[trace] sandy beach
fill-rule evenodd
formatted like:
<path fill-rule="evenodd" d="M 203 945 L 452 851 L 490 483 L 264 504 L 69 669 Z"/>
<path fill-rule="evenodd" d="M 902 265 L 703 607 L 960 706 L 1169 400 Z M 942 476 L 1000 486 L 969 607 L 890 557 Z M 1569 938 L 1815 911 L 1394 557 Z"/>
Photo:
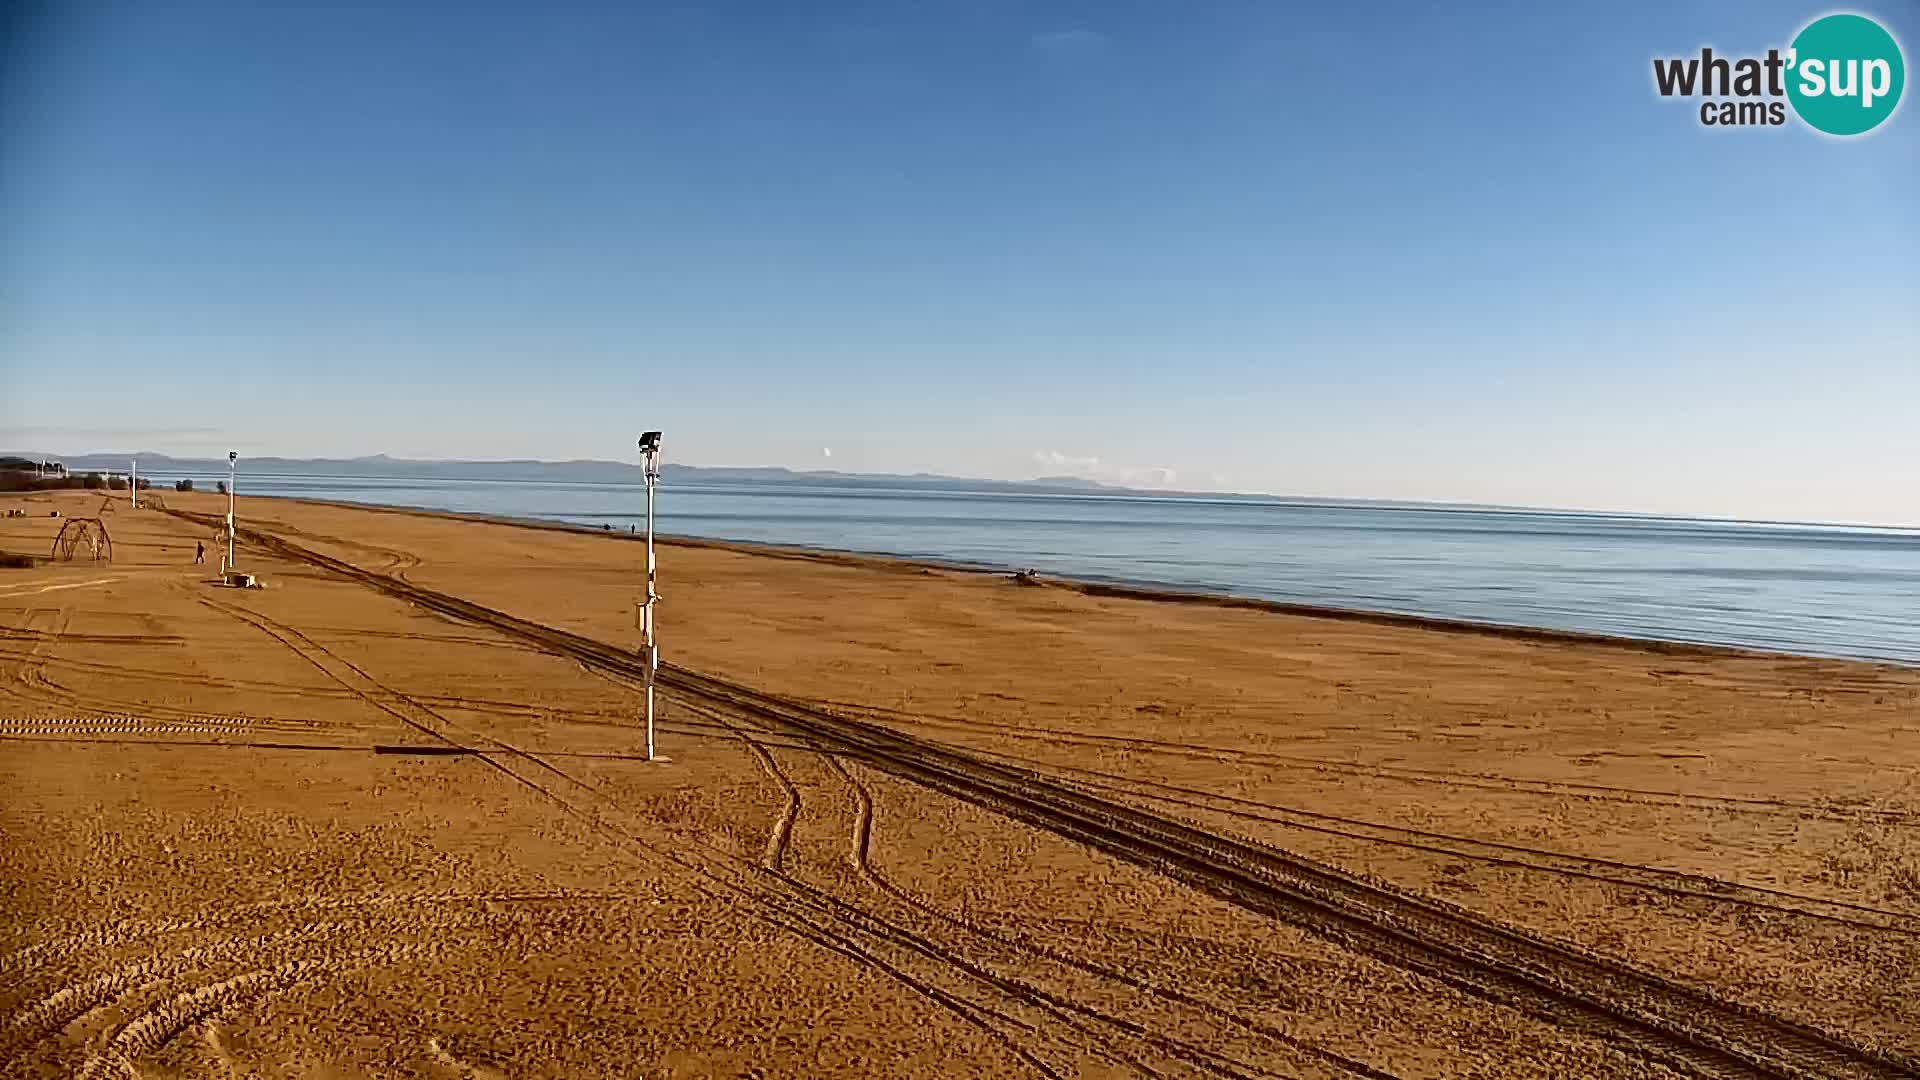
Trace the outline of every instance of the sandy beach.
<path fill-rule="evenodd" d="M 0 552 L 45 556 L 63 520 L 98 515 L 112 532 L 114 559 L 0 570 L 0 1014 L 0 1075 L 182 1077 L 1014 1076 L 1563 1077 L 1912 1075 L 1920 1050 L 1920 670 L 1864 663 L 1522 635 L 1141 597 L 884 560 L 669 543 L 660 552 L 664 763 L 645 762 L 634 651 L 644 547 L 629 536 L 243 497 L 238 561 L 265 589 L 213 585 L 220 496 L 168 492 L 135 511 L 120 492 L 1 496 Z"/>

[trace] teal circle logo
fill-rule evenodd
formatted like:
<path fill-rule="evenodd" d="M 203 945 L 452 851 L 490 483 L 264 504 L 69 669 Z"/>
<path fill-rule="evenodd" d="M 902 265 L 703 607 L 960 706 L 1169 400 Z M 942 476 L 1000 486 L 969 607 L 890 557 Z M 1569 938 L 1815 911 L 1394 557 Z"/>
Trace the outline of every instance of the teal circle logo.
<path fill-rule="evenodd" d="M 1899 46 L 1891 34 L 1872 19 L 1852 14 L 1832 14 L 1816 20 L 1801 30 L 1792 43 L 1788 61 L 1788 98 L 1799 117 L 1810 126 L 1829 135 L 1852 136 L 1870 131 L 1888 118 L 1896 108 L 1904 87 L 1904 62 Z"/>

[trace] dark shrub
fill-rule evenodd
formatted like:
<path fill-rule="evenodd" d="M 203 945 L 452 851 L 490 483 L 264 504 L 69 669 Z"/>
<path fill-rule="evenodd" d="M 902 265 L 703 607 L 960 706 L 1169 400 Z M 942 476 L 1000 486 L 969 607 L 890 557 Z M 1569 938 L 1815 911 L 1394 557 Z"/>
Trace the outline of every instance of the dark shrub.
<path fill-rule="evenodd" d="M 94 472 L 90 472 L 84 477 L 83 485 L 86 489 L 93 490 L 97 490 L 103 488 L 106 482 L 104 477 L 100 473 Z"/>
<path fill-rule="evenodd" d="M 194 490 L 193 480 L 189 479 L 183 479 L 176 482 L 173 489 L 180 492 L 190 492 Z"/>

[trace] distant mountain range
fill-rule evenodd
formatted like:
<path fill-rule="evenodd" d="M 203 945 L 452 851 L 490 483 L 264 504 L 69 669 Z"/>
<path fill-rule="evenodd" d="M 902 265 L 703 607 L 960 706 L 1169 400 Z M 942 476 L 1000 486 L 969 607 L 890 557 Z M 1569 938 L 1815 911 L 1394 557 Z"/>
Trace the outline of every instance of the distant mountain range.
<path fill-rule="evenodd" d="M 878 489 L 896 488 L 983 493 L 1039 493 L 1232 499 L 1299 507 L 1360 507 L 1397 510 L 1527 512 L 1630 519 L 1664 519 L 1668 515 L 1588 509 L 1533 507 L 1482 503 L 1186 491 L 1113 486 L 1077 476 L 1045 476 L 1026 481 L 972 479 L 925 473 L 903 474 L 854 473 L 826 470 L 799 471 L 781 467 L 716 467 L 667 464 L 662 467 L 663 479 L 671 483 L 755 486 L 806 485 Z M 410 460 L 380 454 L 345 459 L 242 458 L 241 473 L 320 477 L 567 482 L 640 484 L 638 464 L 599 460 L 544 461 L 525 459 L 486 461 L 458 460 Z M 11 457 L 30 470 L 36 461 L 63 462 L 71 473 L 97 472 L 124 475 L 131 461 L 138 460 L 140 473 L 159 482 L 183 477 L 209 484 L 226 476 L 225 458 L 180 458 L 152 452 L 105 452 L 65 455 L 0 450 L 0 463 Z M 1801 524 L 1765 519 L 1722 518 L 1753 524 Z"/>
<path fill-rule="evenodd" d="M 295 476 L 385 477 L 419 479 L 640 483 L 638 464 L 598 460 L 544 461 L 525 459 L 486 461 L 400 459 L 383 454 L 343 459 L 244 458 L 240 471 Z M 931 474 L 868 474 L 824 470 L 798 471 L 780 467 L 710 467 L 664 464 L 661 478 L 670 482 L 758 485 L 781 484 L 829 484 L 846 487 L 911 487 L 923 489 L 963 489 L 971 491 L 1050 491 L 1174 494 L 1166 491 L 1138 492 L 1073 476 L 1049 476 L 1027 481 L 980 480 Z M 224 459 L 175 457 L 151 452 L 101 453 L 65 456 L 22 453 L 21 458 L 62 461 L 71 472 L 125 472 L 136 459 L 143 474 L 218 479 L 226 474 L 228 464 Z"/>
<path fill-rule="evenodd" d="M 1036 493 L 1243 499 L 1299 506 L 1359 506 L 1406 509 L 1514 509 L 1518 508 L 1325 497 L 1300 497 L 1119 487 L 1076 476 L 1048 476 L 1022 482 L 965 478 L 926 473 L 902 474 L 854 473 L 826 470 L 794 470 L 782 467 L 721 467 L 663 464 L 662 480 L 669 483 L 757 486 L 806 485 L 877 489 L 904 488 L 925 491 L 963 491 L 977 493 Z M 404 459 L 378 454 L 364 457 L 299 459 L 275 457 L 241 458 L 239 474 L 322 477 L 569 482 L 641 484 L 639 464 L 599 460 L 544 461 L 527 459 L 485 461 Z M 223 458 L 180 458 L 152 452 L 98 452 L 76 455 L 18 454 L 25 458 L 63 462 L 72 473 L 125 473 L 131 461 L 137 460 L 141 474 L 158 480 L 188 477 L 209 484 L 226 476 L 228 462 Z"/>

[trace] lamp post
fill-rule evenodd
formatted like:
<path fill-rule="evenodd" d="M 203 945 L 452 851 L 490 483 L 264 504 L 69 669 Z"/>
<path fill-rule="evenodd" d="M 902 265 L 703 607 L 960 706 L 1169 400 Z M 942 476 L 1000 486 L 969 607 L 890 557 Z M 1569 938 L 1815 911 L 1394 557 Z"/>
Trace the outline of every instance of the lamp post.
<path fill-rule="evenodd" d="M 235 569 L 234 547 L 235 541 L 235 517 L 234 513 L 235 481 L 237 470 L 237 452 L 229 451 L 229 466 L 230 472 L 227 490 L 229 497 L 229 505 L 226 521 L 229 548 L 223 572 L 230 572 Z"/>
<path fill-rule="evenodd" d="M 659 457 L 661 431 L 644 432 L 639 441 L 646 491 L 646 588 L 642 611 L 642 646 L 645 656 L 646 672 L 645 695 L 646 743 L 647 761 L 655 761 L 655 681 L 658 663 L 658 652 L 655 634 L 655 604 L 658 598 L 655 586 L 654 508 L 655 492 L 659 476 Z"/>

